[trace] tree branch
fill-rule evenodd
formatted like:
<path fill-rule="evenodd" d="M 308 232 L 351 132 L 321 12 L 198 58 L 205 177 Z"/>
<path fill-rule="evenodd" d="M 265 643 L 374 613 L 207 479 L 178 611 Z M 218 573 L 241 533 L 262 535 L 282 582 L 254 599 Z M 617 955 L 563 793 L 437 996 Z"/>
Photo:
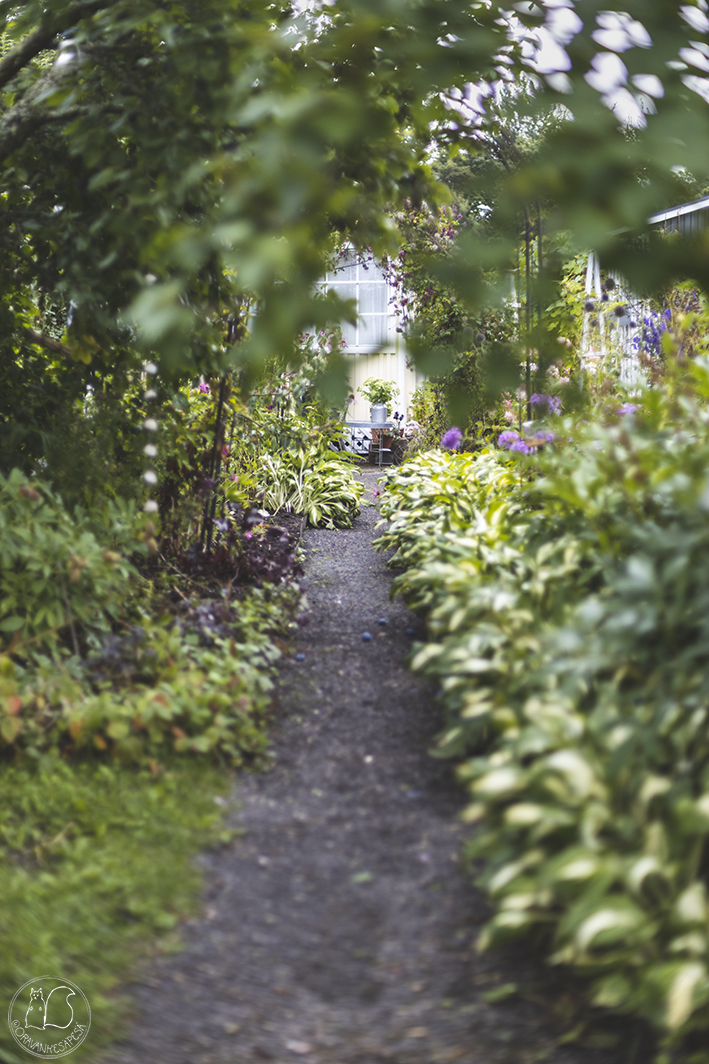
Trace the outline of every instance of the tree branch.
<path fill-rule="evenodd" d="M 22 98 L 0 117 L 0 165 L 36 130 L 47 121 L 58 120 L 67 121 L 66 113 L 54 112 L 45 105 L 46 95 L 53 85 L 58 86 L 61 78 L 60 73 L 52 69 L 33 86 Z"/>
<path fill-rule="evenodd" d="M 73 353 L 71 349 L 57 340 L 29 329 L 25 330 L 27 336 L 32 342 L 44 347 L 56 353 L 71 357 Z"/>
<path fill-rule="evenodd" d="M 56 17 L 30 34 L 6 55 L 0 63 L 0 88 L 4 87 L 22 68 L 42 51 L 51 45 L 58 34 L 73 26 L 83 18 L 111 5 L 112 0 L 77 0 Z"/>

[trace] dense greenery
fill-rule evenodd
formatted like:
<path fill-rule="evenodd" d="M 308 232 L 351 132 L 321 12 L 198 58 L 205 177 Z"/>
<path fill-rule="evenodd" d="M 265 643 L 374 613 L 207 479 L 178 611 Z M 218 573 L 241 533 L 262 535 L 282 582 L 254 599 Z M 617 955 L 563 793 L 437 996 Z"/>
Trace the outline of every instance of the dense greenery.
<path fill-rule="evenodd" d="M 389 522 L 379 545 L 396 549 L 394 563 L 406 567 L 394 585 L 428 619 L 430 639 L 413 657 L 413 667 L 438 681 L 448 717 L 439 752 L 463 758 L 459 771 L 471 793 L 466 820 L 481 823 L 469 845 L 470 856 L 486 858 L 482 879 L 496 910 L 480 940 L 483 946 L 528 933 L 556 964 L 574 965 L 592 980 L 595 1002 L 642 1015 L 672 1038 L 684 1038 L 699 1051 L 709 997 L 705 843 L 709 834 L 706 624 L 709 578 L 706 517 L 709 458 L 709 362 L 700 358 L 671 372 L 664 383 L 624 406 L 607 398 L 604 419 L 554 425 L 558 438 L 529 454 L 491 449 L 476 457 L 430 451 L 389 474 L 381 512 Z"/>
<path fill-rule="evenodd" d="M 445 399 L 465 395 L 463 428 L 489 440 L 504 424 L 523 421 L 517 374 L 534 352 L 539 375 L 559 357 L 559 336 L 578 336 L 579 254 L 592 246 L 640 292 L 660 290 L 679 276 L 709 285 L 705 240 L 667 241 L 647 232 L 647 215 L 679 199 L 709 164 L 705 137 L 707 6 L 578 0 L 564 29 L 557 5 L 427 0 L 342 0 L 299 14 L 284 0 L 23 0 L 0 4 L 0 739 L 5 820 L 3 986 L 26 974 L 25 961 L 74 973 L 86 990 L 108 985 L 89 957 L 127 958 L 115 927 L 125 911 L 139 929 L 168 923 L 186 903 L 177 890 L 206 805 L 197 795 L 193 814 L 174 798 L 190 774 L 176 752 L 257 765 L 263 757 L 274 637 L 292 625 L 298 602 L 296 536 L 271 517 L 289 511 L 328 528 L 350 525 L 362 491 L 337 447 L 346 368 L 336 324 L 354 310 L 316 287 L 343 241 L 399 265 L 414 358 L 440 380 L 418 396 L 430 443 L 448 426 Z M 704 647 L 707 368 L 701 361 L 663 382 L 663 341 L 653 320 L 651 384 L 640 413 L 619 414 L 612 386 L 586 380 L 602 421 L 558 426 L 558 441 L 516 438 L 515 452 L 418 457 L 393 478 L 384 513 L 395 519 L 385 539 L 409 568 L 398 585 L 431 619 L 432 640 L 415 665 L 441 678 L 451 719 L 442 748 L 463 755 L 474 801 L 469 815 L 486 821 L 474 845 L 488 860 L 486 881 L 498 905 L 489 940 L 523 928 L 540 934 L 557 959 L 590 970 L 599 1000 L 641 1012 L 684 1034 L 708 999 L 702 849 L 705 830 Z M 532 40 L 540 27 L 568 49 L 557 70 L 537 69 Z M 505 306 L 514 270 L 529 274 L 518 319 Z M 514 122 L 488 96 L 501 79 L 509 83 Z M 158 851 L 167 876 L 153 880 L 139 848 Z M 48 906 L 56 940 L 33 934 Z M 170 844 L 167 825 L 185 824 L 184 843 Z M 685 350 L 702 351 L 700 327 Z"/>
<path fill-rule="evenodd" d="M 351 462 L 344 456 L 317 447 L 286 451 L 282 456 L 266 456 L 261 474 L 262 500 L 265 507 L 276 515 L 283 510 L 305 515 L 311 525 L 329 528 L 349 528 L 359 513 L 359 502 L 365 487 L 353 479 Z"/>
<path fill-rule="evenodd" d="M 177 5 L 146 0 L 61 0 L 47 9 L 36 0 L 2 8 L 0 157 L 5 216 L 1 302 L 5 322 L 2 394 L 22 396 L 15 408 L 4 407 L 5 437 L 19 456 L 37 451 L 47 419 L 60 417 L 68 393 L 80 398 L 86 381 L 116 389 L 135 356 L 131 316 L 147 348 L 161 352 L 163 372 L 236 363 L 256 372 L 267 358 L 283 354 L 306 327 L 341 317 L 343 308 L 312 294 L 335 244 L 344 236 L 380 255 L 398 250 L 390 213 L 447 196 L 427 168 L 432 133 L 442 153 L 452 145 L 496 162 L 476 169 L 475 202 L 489 210 L 489 239 L 481 242 L 473 224 L 456 240 L 456 253 L 438 269 L 438 280 L 475 319 L 517 262 L 522 219 L 544 209 L 549 271 L 539 270 L 542 286 L 554 280 L 562 243 L 565 256 L 594 245 L 638 287 L 663 284 L 681 272 L 705 280 L 706 262 L 701 243 L 652 255 L 636 240 L 652 210 L 677 200 L 678 172 L 706 172 L 706 147 L 695 131 L 703 122 L 705 90 L 692 42 L 707 33 L 700 3 L 680 7 L 625 2 L 615 19 L 626 42 L 607 38 L 616 8 L 591 0 L 574 5 L 581 18 L 561 28 L 554 8 L 530 3 L 516 10 L 516 33 L 504 4 L 348 0 L 299 17 L 281 0 L 215 0 Z M 466 104 L 464 86 L 524 76 L 532 77 L 533 91 L 516 96 L 517 128 L 504 128 L 498 109 Z M 569 70 L 538 74 L 522 36 L 544 26 L 567 47 Z M 615 47 L 624 56 L 605 90 L 597 78 L 598 54 L 613 55 Z M 522 133 L 543 127 L 546 137 L 531 155 L 519 150 Z M 248 341 L 242 329 L 254 300 L 259 302 Z M 636 124 L 631 136 L 618 115 Z"/>

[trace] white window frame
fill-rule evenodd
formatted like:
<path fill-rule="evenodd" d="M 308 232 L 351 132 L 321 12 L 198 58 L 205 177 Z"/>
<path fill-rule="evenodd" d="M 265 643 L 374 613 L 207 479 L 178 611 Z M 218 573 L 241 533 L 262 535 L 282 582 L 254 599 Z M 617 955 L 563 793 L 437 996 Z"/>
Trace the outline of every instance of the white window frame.
<path fill-rule="evenodd" d="M 392 291 L 391 286 L 373 257 L 368 258 L 348 247 L 339 263 L 327 273 L 321 285 L 323 293 L 331 290 L 345 299 L 354 298 L 357 310 L 357 322 L 354 327 L 349 323 L 342 324 L 347 354 L 372 353 L 392 345 L 395 337 L 395 317 L 392 307 Z M 383 288 L 386 302 L 384 311 L 363 311 L 363 290 L 370 286 L 379 286 Z M 380 326 L 371 338 L 373 329 L 366 324 L 374 319 L 378 319 Z M 350 272 L 356 265 L 356 273 L 353 278 Z"/>

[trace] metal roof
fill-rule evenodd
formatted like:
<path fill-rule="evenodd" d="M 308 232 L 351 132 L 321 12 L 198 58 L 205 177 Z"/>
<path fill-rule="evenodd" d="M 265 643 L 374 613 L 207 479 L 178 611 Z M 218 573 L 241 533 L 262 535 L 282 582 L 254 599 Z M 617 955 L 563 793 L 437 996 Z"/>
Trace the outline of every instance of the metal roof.
<path fill-rule="evenodd" d="M 709 209 L 709 195 L 698 200 L 671 208 L 665 211 L 657 213 L 648 219 L 649 224 L 660 223 L 673 220 L 685 215 L 691 214 L 699 211 Z"/>

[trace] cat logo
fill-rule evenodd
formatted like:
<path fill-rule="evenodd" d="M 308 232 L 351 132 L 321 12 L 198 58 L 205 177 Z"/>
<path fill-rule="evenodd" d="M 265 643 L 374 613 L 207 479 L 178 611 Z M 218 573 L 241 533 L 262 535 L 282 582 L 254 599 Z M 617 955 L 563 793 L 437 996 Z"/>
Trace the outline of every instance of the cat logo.
<path fill-rule="evenodd" d="M 8 1011 L 8 1021 L 13 1038 L 27 1053 L 43 1059 L 52 1059 L 68 1055 L 83 1042 L 90 1028 L 91 1015 L 88 1001 L 80 988 L 68 980 L 45 976 L 34 978 L 22 985 L 13 998 Z"/>

